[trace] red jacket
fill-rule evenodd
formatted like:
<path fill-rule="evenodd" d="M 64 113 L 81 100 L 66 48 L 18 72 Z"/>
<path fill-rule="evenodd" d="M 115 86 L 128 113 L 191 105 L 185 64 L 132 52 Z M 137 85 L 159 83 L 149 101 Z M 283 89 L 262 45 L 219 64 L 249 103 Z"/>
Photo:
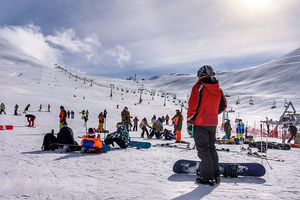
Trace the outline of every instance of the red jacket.
<path fill-rule="evenodd" d="M 60 120 L 60 122 L 65 121 L 66 121 L 66 117 L 67 117 L 66 111 L 63 109 L 62 109 L 59 116 Z"/>
<path fill-rule="evenodd" d="M 214 78 L 208 77 L 203 77 L 198 80 L 198 82 L 193 86 L 188 104 L 187 119 L 193 124 L 199 126 L 216 126 L 218 123 L 218 115 L 226 109 L 227 105 L 226 99 L 221 89 L 220 89 L 218 81 Z"/>

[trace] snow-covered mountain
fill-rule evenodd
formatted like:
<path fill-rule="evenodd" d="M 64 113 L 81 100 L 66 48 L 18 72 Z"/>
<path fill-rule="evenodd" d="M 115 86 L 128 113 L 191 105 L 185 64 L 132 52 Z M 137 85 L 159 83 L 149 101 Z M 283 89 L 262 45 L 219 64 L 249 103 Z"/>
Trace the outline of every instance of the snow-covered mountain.
<path fill-rule="evenodd" d="M 183 176 L 173 173 L 172 168 L 174 162 L 179 159 L 197 159 L 197 151 L 174 148 L 153 147 L 147 150 L 113 148 L 111 152 L 105 154 L 97 155 L 40 151 L 44 135 L 52 129 L 57 133 L 58 129 L 59 106 L 63 105 L 67 110 L 75 110 L 75 120 L 67 119 L 69 125 L 73 130 L 75 139 L 78 143 L 85 130 L 84 123 L 79 114 L 83 109 L 88 109 L 90 114 L 88 123 L 88 127 L 97 127 L 98 123 L 97 115 L 105 109 L 108 111 L 107 128 L 111 132 L 115 130 L 115 124 L 121 120 L 120 111 L 127 105 L 132 116 L 137 116 L 140 120 L 145 116 L 149 122 L 154 113 L 158 116 L 173 115 L 180 106 L 170 95 L 165 106 L 161 92 L 168 92 L 176 94 L 179 98 L 185 99 L 196 79 L 195 75 L 165 75 L 152 80 L 137 83 L 125 80 L 91 76 L 80 74 L 76 75 L 93 81 L 93 85 L 89 82 L 78 80 L 53 66 L 46 66 L 20 49 L 16 49 L 7 42 L 0 40 L 0 102 L 5 103 L 7 115 L 0 115 L 0 124 L 11 124 L 16 127 L 11 131 L 0 131 L 0 199 L 186 199 L 299 199 L 299 177 L 296 173 L 299 165 L 299 152 L 297 148 L 287 151 L 270 150 L 267 155 L 287 160 L 283 163 L 269 161 L 269 165 L 264 162 L 267 172 L 265 176 L 260 178 L 250 177 L 244 177 L 231 179 L 222 178 L 222 184 L 217 187 L 198 185 L 194 183 L 195 175 Z M 224 91 L 229 93 L 232 97 L 228 98 L 229 103 L 244 119 L 261 120 L 268 114 L 282 113 L 284 97 L 291 101 L 299 108 L 299 57 L 299 49 L 289 54 L 264 65 L 252 68 L 222 72 L 218 73 L 218 78 Z M 248 157 L 244 153 L 219 152 L 220 162 L 261 162 L 258 158 Z M 30 103 L 29 113 L 36 115 L 36 128 L 29 128 L 24 126 L 27 122 L 23 114 L 14 117 L 13 112 L 15 104 L 19 104 L 19 113 L 23 113 L 23 108 Z M 139 105 L 140 94 L 136 93 L 143 83 L 147 90 L 154 89 L 160 92 L 153 98 L 148 91 L 142 95 L 143 102 Z M 140 138 L 141 131 L 129 132 L 133 140 L 149 141 L 153 144 L 166 142 L 161 140 L 149 140 Z M 182 135 L 183 140 L 193 142 L 186 132 L 184 124 Z M 274 98 L 280 99 L 276 110 L 270 108 Z M 251 107 L 248 102 L 249 96 L 253 97 L 255 105 Z M 240 146 L 224 146 L 233 150 L 238 151 Z M 45 112 L 47 104 L 51 104 L 51 112 Z M 236 107 L 235 103 L 238 96 L 242 103 Z M 43 105 L 42 112 L 38 112 L 39 104 Z M 113 94 L 110 98 L 111 86 L 113 86 Z M 224 134 L 218 130 L 219 137 Z M 173 130 L 172 126 L 164 127 Z M 182 115 L 186 115 L 185 108 Z M 237 117 L 231 113 L 232 118 Z"/>
<path fill-rule="evenodd" d="M 299 48 L 287 54 L 262 65 L 253 67 L 236 70 L 223 71 L 217 72 L 217 78 L 220 82 L 221 87 L 225 94 L 229 94 L 231 97 L 227 98 L 228 102 L 228 107 L 232 107 L 236 112 L 232 114 L 232 118 L 238 117 L 238 116 L 246 121 L 255 121 L 263 120 L 267 117 L 279 120 L 278 119 L 284 110 L 285 101 L 291 101 L 298 110 L 300 110 L 300 48 Z M 196 75 L 178 75 L 163 75 L 153 79 L 145 81 L 145 85 L 149 87 L 157 88 L 157 90 L 168 93 L 177 93 L 180 97 L 185 99 L 190 93 L 192 86 L 196 83 L 197 79 Z M 250 107 L 249 103 L 250 97 L 253 99 L 254 105 Z M 277 109 L 270 109 L 274 104 L 274 100 L 276 104 Z M 241 104 L 235 105 L 238 99 L 240 100 Z"/>

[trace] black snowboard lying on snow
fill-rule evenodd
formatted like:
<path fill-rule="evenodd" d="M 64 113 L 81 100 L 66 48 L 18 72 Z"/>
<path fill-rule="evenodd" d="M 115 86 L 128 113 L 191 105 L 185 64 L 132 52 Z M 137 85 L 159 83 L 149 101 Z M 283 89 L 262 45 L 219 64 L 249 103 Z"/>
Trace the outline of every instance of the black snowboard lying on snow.
<path fill-rule="evenodd" d="M 264 175 L 266 171 L 263 165 L 262 165 L 258 163 L 219 163 L 219 166 L 220 172 L 224 177 L 231 176 L 229 177 L 246 176 L 252 176 L 259 177 L 264 176 Z M 177 161 L 176 161 L 173 167 L 173 171 L 176 173 L 181 174 L 196 174 L 198 168 L 200 163 L 200 161 L 188 160 L 179 160 Z"/>

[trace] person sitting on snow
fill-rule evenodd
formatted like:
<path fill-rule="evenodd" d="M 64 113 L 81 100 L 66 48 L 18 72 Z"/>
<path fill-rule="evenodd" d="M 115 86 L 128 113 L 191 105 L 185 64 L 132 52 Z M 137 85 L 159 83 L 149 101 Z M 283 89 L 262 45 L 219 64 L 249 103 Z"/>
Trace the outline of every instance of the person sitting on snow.
<path fill-rule="evenodd" d="M 74 140 L 73 132 L 71 128 L 69 127 L 68 126 L 66 122 L 63 122 L 62 127 L 57 135 L 57 143 L 64 144 L 68 144 L 75 145 L 79 144 Z"/>
<path fill-rule="evenodd" d="M 162 134 L 163 128 L 163 122 L 162 118 L 158 118 L 153 125 L 153 128 L 150 134 L 150 138 L 152 138 L 155 134 L 156 139 L 160 139 Z"/>
<path fill-rule="evenodd" d="M 36 118 L 35 115 L 30 114 L 26 114 L 25 117 L 26 117 L 28 122 L 29 122 L 29 125 L 27 126 L 32 127 L 34 126 L 34 122 Z"/>
<path fill-rule="evenodd" d="M 107 145 L 112 144 L 110 145 L 114 146 L 114 142 L 115 142 L 122 148 L 127 148 L 129 144 L 130 140 L 130 137 L 126 127 L 124 126 L 122 122 L 118 122 L 116 126 L 117 130 L 116 132 L 108 134 L 104 142 Z"/>
<path fill-rule="evenodd" d="M 87 135 L 84 135 L 82 140 L 81 143 L 82 147 L 81 152 L 87 152 L 92 151 L 98 153 L 102 153 L 102 142 L 99 134 L 96 139 L 95 134 L 95 130 L 93 128 L 89 128 L 88 131 Z"/>
<path fill-rule="evenodd" d="M 164 134 L 165 140 L 171 140 L 176 139 L 176 137 L 170 130 L 164 129 L 163 136 Z"/>
<path fill-rule="evenodd" d="M 50 133 L 45 134 L 42 147 L 41 149 L 44 151 L 49 150 L 54 150 L 57 148 L 55 147 L 51 147 L 52 142 L 53 143 L 57 143 L 57 139 L 55 135 L 54 134 L 54 130 L 52 129 Z"/>

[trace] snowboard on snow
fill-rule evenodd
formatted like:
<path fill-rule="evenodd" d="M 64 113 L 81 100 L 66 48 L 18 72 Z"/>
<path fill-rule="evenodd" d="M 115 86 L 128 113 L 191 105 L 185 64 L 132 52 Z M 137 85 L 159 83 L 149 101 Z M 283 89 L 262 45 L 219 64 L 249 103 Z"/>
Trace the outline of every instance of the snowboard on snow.
<path fill-rule="evenodd" d="M 13 130 L 13 125 L 0 125 L 0 130 Z"/>
<path fill-rule="evenodd" d="M 132 141 L 130 141 L 129 144 L 130 147 L 135 147 L 139 149 L 149 149 L 151 147 L 151 143 L 149 142 Z"/>
<path fill-rule="evenodd" d="M 51 149 L 55 149 L 62 148 L 65 146 L 68 146 L 69 148 L 68 152 L 69 151 L 81 151 L 82 147 L 81 145 L 67 144 L 53 143 L 49 145 L 50 150 Z M 105 145 L 107 144 L 102 143 L 102 152 L 105 153 L 111 150 L 111 146 L 109 145 Z M 91 148 L 92 151 L 94 149 L 95 151 L 95 148 Z"/>
<path fill-rule="evenodd" d="M 264 150 L 267 148 L 270 149 L 287 150 L 290 150 L 291 148 L 292 147 L 288 144 L 277 143 L 271 142 L 268 143 L 264 142 L 260 143 L 262 142 L 252 142 L 254 143 L 250 143 L 249 146 L 251 148 L 256 148 Z"/>
<path fill-rule="evenodd" d="M 172 148 L 176 148 L 190 150 L 194 149 L 194 147 L 192 147 L 191 149 L 190 144 L 189 142 L 181 142 L 179 143 L 172 142 L 168 143 L 164 143 L 154 144 L 153 147 L 161 147 Z M 181 145 L 182 144 L 184 145 Z"/>
<path fill-rule="evenodd" d="M 259 177 L 264 176 L 264 175 L 266 171 L 263 165 L 262 165 L 258 163 L 219 163 L 220 174 L 221 174 L 225 177 L 229 176 L 233 177 L 242 176 L 252 176 Z M 188 160 L 179 160 L 177 161 L 176 161 L 173 167 L 173 171 L 176 173 L 181 174 L 196 174 L 198 168 L 200 164 L 200 161 Z"/>

